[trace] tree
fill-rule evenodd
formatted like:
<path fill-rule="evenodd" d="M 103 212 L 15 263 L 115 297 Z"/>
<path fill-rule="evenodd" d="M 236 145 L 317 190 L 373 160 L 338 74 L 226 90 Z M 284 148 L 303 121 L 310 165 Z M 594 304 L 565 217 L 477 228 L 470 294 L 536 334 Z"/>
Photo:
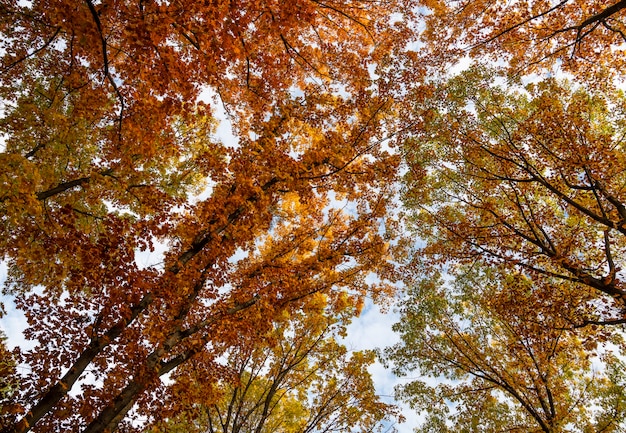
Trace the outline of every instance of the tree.
<path fill-rule="evenodd" d="M 624 228 L 626 199 L 623 193 L 624 153 L 623 148 L 625 101 L 620 91 L 608 87 L 603 93 L 551 79 L 521 87 L 502 87 L 492 84 L 499 76 L 476 67 L 442 84 L 422 103 L 416 104 L 424 125 L 406 144 L 407 157 L 411 170 L 407 176 L 406 203 L 413 209 L 416 233 L 428 241 L 422 252 L 440 262 L 497 264 L 528 273 L 536 280 L 573 282 L 580 288 L 572 298 L 551 297 L 552 301 L 569 311 L 572 305 L 580 306 L 572 317 L 572 326 L 606 323 L 623 323 L 625 316 L 626 286 L 621 272 L 626 241 Z M 592 287 L 596 291 L 592 297 L 582 286 Z M 549 290 L 555 284 L 539 285 Z"/>
<path fill-rule="evenodd" d="M 605 341 L 620 337 L 621 325 L 626 322 L 626 287 L 623 280 L 624 224 L 623 168 L 624 106 L 623 93 L 611 85 L 615 78 L 622 79 L 625 2 L 564 1 L 556 2 L 426 1 L 422 7 L 424 29 L 407 68 L 419 77 L 428 71 L 429 80 L 404 81 L 405 109 L 400 110 L 407 131 L 404 149 L 408 171 L 403 195 L 409 222 L 419 243 L 403 272 L 411 287 L 399 329 L 404 340 L 390 356 L 403 374 L 419 366 L 420 371 L 450 382 L 432 388 L 418 381 L 404 388 L 400 395 L 431 414 L 423 431 L 567 431 L 620 430 L 623 380 L 619 377 L 620 362 L 610 357 L 601 360 L 603 374 L 590 373 L 589 351 L 602 347 Z M 457 280 L 453 290 L 428 280 L 440 271 Z M 469 57 L 472 66 L 457 76 L 450 74 L 450 67 Z M 585 397 L 598 412 L 585 412 L 575 396 Z M 572 82 L 553 78 L 562 70 L 573 75 Z M 489 277 L 467 280 L 478 271 Z M 595 389 L 593 376 L 603 375 Z M 500 70 L 485 68 L 487 61 Z"/>
<path fill-rule="evenodd" d="M 180 400 L 175 398 L 165 403 L 166 410 L 158 412 L 163 421 L 155 423 L 154 431 L 227 433 L 248 432 L 266 433 L 277 432 L 333 432 L 374 431 L 382 426 L 381 422 L 397 414 L 394 407 L 380 402 L 367 371 L 374 358 L 374 352 L 349 352 L 336 341 L 345 328 L 324 315 L 323 311 L 310 310 L 288 319 L 269 332 L 267 338 L 273 342 L 263 346 L 236 347 L 228 354 L 225 367 L 233 374 L 232 380 L 206 384 L 209 372 L 204 369 L 201 361 L 197 359 L 176 372 L 174 379 L 179 392 L 188 393 L 190 388 L 199 393 L 183 411 L 176 409 Z M 318 308 L 327 304 L 322 296 L 318 296 Z M 167 417 L 170 412 L 179 413 L 173 418 Z"/>
<path fill-rule="evenodd" d="M 499 3 L 476 0 L 461 2 L 436 0 L 423 2 L 427 12 L 424 16 L 425 28 L 421 38 L 429 57 L 435 64 L 454 63 L 468 54 L 472 57 L 506 62 L 512 73 L 521 74 L 556 64 L 580 78 L 587 77 L 602 82 L 607 76 L 620 75 L 625 65 L 621 46 L 626 42 L 626 2 L 622 0 L 606 1 L 571 0 L 551 1 L 516 1 L 505 6 Z"/>
<path fill-rule="evenodd" d="M 447 284 L 437 275 L 427 275 L 413 282 L 402 305 L 401 321 L 394 326 L 403 340 L 387 352 L 398 373 L 406 375 L 416 370 L 423 375 L 437 378 L 437 384 L 433 386 L 423 381 L 412 381 L 399 389 L 399 396 L 417 410 L 426 412 L 427 418 L 420 431 L 543 432 L 615 432 L 623 430 L 626 420 L 626 396 L 624 389 L 623 361 L 607 350 L 608 346 L 594 353 L 596 334 L 588 328 L 571 332 L 564 317 L 537 309 L 533 297 L 536 287 L 523 273 L 503 275 L 496 268 L 461 268 L 449 275 L 455 278 Z M 621 352 L 625 347 L 621 334 L 613 340 Z M 553 287 L 568 296 L 567 283 Z M 527 293 L 525 297 L 520 296 L 520 286 Z M 598 368 L 599 353 L 603 359 Z"/>
<path fill-rule="evenodd" d="M 622 92 L 608 85 L 586 88 L 583 84 L 550 78 L 524 85 L 497 70 L 474 66 L 456 76 L 417 87 L 412 113 L 417 124 L 404 146 L 408 170 L 403 194 L 410 226 L 422 241 L 404 272 L 409 289 L 398 330 L 404 341 L 388 353 L 403 374 L 416 369 L 441 381 L 436 387 L 417 381 L 403 388 L 398 395 L 430 414 L 422 431 L 499 431 L 504 427 L 519 431 L 618 431 L 623 428 L 624 406 L 622 366 L 619 358 L 611 354 L 607 340 L 623 350 L 621 327 L 625 320 L 625 289 L 622 272 L 624 247 L 623 174 L 624 98 Z M 438 276 L 445 270 L 445 284 Z"/>
<path fill-rule="evenodd" d="M 331 310 L 348 294 L 355 303 L 368 289 L 383 295 L 386 287 L 373 287 L 364 280 L 367 273 L 387 274 L 384 217 L 398 158 L 381 148 L 391 102 L 378 88 L 368 69 L 392 54 L 391 48 L 408 36 L 401 21 L 390 24 L 387 14 L 410 15 L 411 2 L 293 2 L 181 2 L 111 1 L 78 3 L 52 0 L 25 4 L 9 0 L 0 7 L 1 58 L 0 93 L 4 108 L 0 122 L 4 138 L 0 161 L 0 251 L 10 268 L 6 290 L 29 320 L 26 337 L 37 342 L 35 349 L 16 352 L 18 362 L 28 366 L 13 401 L 21 409 L 4 431 L 73 431 L 98 432 L 114 430 L 129 412 L 147 410 L 151 391 L 162 386 L 159 378 L 200 356 L 214 371 L 214 381 L 223 380 L 219 359 L 244 338 L 261 342 L 277 317 L 305 310 L 311 294 L 325 292 Z M 238 143 L 223 143 L 213 136 L 217 121 L 212 103 L 225 106 Z M 153 250 L 156 242 L 168 246 L 157 266 L 138 266 L 138 254 Z M 210 103 L 197 99 L 204 88 L 219 95 Z M 205 185 L 205 196 L 192 198 Z"/>
<path fill-rule="evenodd" d="M 15 359 L 5 345 L 6 336 L 0 329 L 0 428 L 4 428 L 10 423 L 11 417 L 11 413 L 17 409 L 11 401 L 13 395 L 17 390 L 19 386 L 17 376 Z"/>

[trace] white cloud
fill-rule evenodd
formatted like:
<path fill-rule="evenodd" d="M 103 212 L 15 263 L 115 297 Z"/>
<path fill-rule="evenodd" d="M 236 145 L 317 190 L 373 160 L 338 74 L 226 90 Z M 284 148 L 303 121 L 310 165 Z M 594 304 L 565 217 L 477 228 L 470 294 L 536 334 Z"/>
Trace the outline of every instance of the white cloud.
<path fill-rule="evenodd" d="M 348 326 L 347 337 L 342 341 L 350 350 L 369 350 L 378 349 L 382 350 L 387 347 L 399 342 L 399 335 L 392 330 L 393 324 L 400 320 L 399 313 L 392 311 L 382 312 L 380 307 L 368 301 L 361 315 Z M 395 385 L 406 383 L 406 379 L 395 376 L 390 369 L 385 368 L 380 362 L 376 362 L 369 370 L 377 390 L 383 401 L 396 404 L 400 407 L 406 421 L 395 426 L 399 433 L 412 433 L 417 426 L 423 421 L 422 417 L 408 406 L 397 401 L 393 398 Z"/>

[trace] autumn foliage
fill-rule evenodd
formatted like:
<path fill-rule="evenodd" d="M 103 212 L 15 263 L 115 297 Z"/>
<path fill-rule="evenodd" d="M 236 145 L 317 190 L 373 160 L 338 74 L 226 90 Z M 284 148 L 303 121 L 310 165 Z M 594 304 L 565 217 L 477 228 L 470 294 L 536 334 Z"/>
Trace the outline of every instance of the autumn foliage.
<path fill-rule="evenodd" d="M 454 272 L 454 283 L 446 285 L 438 275 L 428 275 L 413 282 L 406 301 L 402 305 L 404 321 L 396 325 L 396 330 L 402 334 L 402 343 L 387 352 L 401 374 L 406 374 L 417 368 L 425 377 L 420 380 L 411 380 L 398 394 L 415 409 L 426 412 L 426 420 L 420 431 L 450 432 L 479 430 L 493 432 L 506 428 L 521 432 L 601 431 L 619 432 L 626 416 L 626 404 L 624 364 L 613 351 L 603 354 L 603 369 L 592 368 L 593 349 L 597 344 L 597 334 L 589 327 L 572 331 L 567 320 L 547 305 L 540 309 L 534 299 L 541 292 L 534 282 L 520 273 L 500 274 L 489 268 L 473 267 Z M 623 346 L 623 336 L 614 335 L 613 344 Z M 559 295 L 568 296 L 567 288 L 557 287 L 563 291 Z M 437 381 L 427 380 L 426 376 L 437 377 Z"/>
<path fill-rule="evenodd" d="M 453 64 L 467 55 L 475 59 L 499 62 L 507 67 L 509 72 L 516 76 L 543 71 L 555 65 L 592 84 L 616 74 L 623 78 L 623 44 L 626 40 L 625 18 L 626 2 L 622 0 L 609 1 L 593 0 L 562 0 L 558 1 L 528 0 L 517 1 L 510 5 L 482 0 L 471 0 L 464 2 L 441 0 L 425 0 L 424 5 L 426 28 L 420 38 L 425 44 L 426 56 L 430 62 L 441 66 Z"/>
<path fill-rule="evenodd" d="M 329 318 L 319 309 L 325 305 L 324 296 L 317 294 L 306 311 L 277 324 L 274 330 L 268 334 L 266 345 L 254 340 L 228 350 L 228 367 L 234 377 L 208 384 L 206 377 L 212 374 L 199 357 L 177 370 L 174 376 L 176 390 L 159 415 L 161 419 L 149 427 L 149 431 L 197 432 L 224 433 L 247 432 L 267 433 L 272 432 L 300 432 L 331 431 L 335 432 L 374 431 L 396 411 L 390 406 L 378 401 L 367 367 L 374 361 L 374 352 L 350 352 L 337 341 L 345 330 L 342 324 Z M 179 410 L 180 401 L 187 401 L 183 410 Z M 182 397 L 191 393 L 197 393 L 193 399 Z"/>
<path fill-rule="evenodd" d="M 620 326 L 626 323 L 626 290 L 622 258 L 626 252 L 625 142 L 626 102 L 623 93 L 626 1 L 552 1 L 338 0 L 171 2 L 151 0 L 80 2 L 6 0 L 0 3 L 0 255 L 8 270 L 3 299 L 25 316 L 27 345 L 10 350 L 0 345 L 1 433 L 143 431 L 280 432 L 377 430 L 398 413 L 394 406 L 380 402 L 367 371 L 373 352 L 348 352 L 339 341 L 351 319 L 360 313 L 365 297 L 387 301 L 403 279 L 402 322 L 395 327 L 403 341 L 385 353 L 400 375 L 418 371 L 441 381 L 433 386 L 419 380 L 399 389 L 398 397 L 428 413 L 424 431 L 620 431 L 626 412 Z M 390 212 L 401 199 L 404 211 Z"/>
<path fill-rule="evenodd" d="M 405 121 L 412 125 L 404 143 L 406 171 L 403 195 L 410 229 L 419 240 L 405 258 L 406 297 L 401 304 L 402 321 L 395 326 L 403 340 L 386 352 L 400 375 L 423 376 L 399 388 L 398 396 L 427 417 L 420 431 L 525 431 L 560 432 L 623 431 L 626 412 L 623 367 L 626 289 L 623 275 L 625 198 L 623 192 L 625 118 L 623 85 L 624 2 L 517 2 L 505 5 L 499 2 L 427 2 L 422 35 L 424 66 L 432 77 L 411 88 L 405 101 Z"/>
<path fill-rule="evenodd" d="M 173 391 L 158 379 L 189 362 L 201 362 L 213 384 L 229 380 L 233 370 L 222 358 L 240 346 L 264 345 L 277 319 L 302 314 L 313 294 L 322 294 L 328 315 L 349 318 L 365 293 L 384 294 L 386 287 L 366 283 L 366 274 L 379 271 L 384 281 L 387 232 L 384 219 L 398 157 L 383 149 L 391 103 L 372 71 L 390 52 L 390 46 L 403 39 L 410 6 L 397 2 L 155 2 L 87 2 L 3 2 L 0 8 L 3 151 L 0 155 L 0 251 L 10 270 L 6 288 L 29 323 L 24 335 L 35 343 L 34 349 L 16 351 L 17 362 L 28 366 L 12 396 L 11 419 L 4 431 L 128 431 L 142 427 L 134 418 L 138 413 L 150 420 Z M 218 108 L 232 126 L 232 141 L 216 135 Z M 400 18 L 392 24 L 387 17 L 392 12 Z M 147 252 L 158 259 L 145 264 Z"/>
<path fill-rule="evenodd" d="M 624 214 L 623 180 L 624 154 L 621 139 L 623 135 L 624 98 L 621 93 L 610 87 L 603 92 L 590 92 L 568 83 L 550 79 L 515 89 L 512 84 L 505 89 L 490 83 L 499 77 L 485 71 L 470 70 L 439 88 L 431 99 L 424 99 L 429 125 L 439 131 L 435 139 L 426 138 L 422 146 L 410 149 L 412 190 L 407 192 L 407 200 L 420 206 L 419 234 L 433 242 L 427 249 L 427 253 L 469 264 L 475 259 L 519 269 L 547 280 L 576 283 L 595 289 L 598 296 L 606 298 L 606 311 L 579 311 L 573 323 L 621 317 L 626 295 L 620 262 L 624 247 Z M 413 137 L 417 140 L 430 134 L 425 130 Z"/>

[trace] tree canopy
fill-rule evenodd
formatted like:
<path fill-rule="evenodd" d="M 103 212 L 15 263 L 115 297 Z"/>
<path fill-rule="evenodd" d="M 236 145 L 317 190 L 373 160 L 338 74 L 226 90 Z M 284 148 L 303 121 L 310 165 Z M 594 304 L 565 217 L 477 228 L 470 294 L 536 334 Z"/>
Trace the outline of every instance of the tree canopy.
<path fill-rule="evenodd" d="M 379 0 L 213 1 L 89 0 L 3 1 L 0 6 L 0 255 L 8 270 L 2 298 L 25 316 L 27 347 L 0 344 L 1 433 L 151 431 L 257 432 L 374 431 L 402 415 L 378 396 L 367 369 L 376 358 L 371 351 L 350 351 L 340 343 L 348 323 L 359 314 L 366 299 L 388 303 L 398 293 L 401 321 L 395 328 L 403 341 L 384 353 L 399 375 L 416 370 L 441 382 L 416 381 L 399 389 L 397 397 L 428 413 L 424 431 L 617 431 L 624 426 L 623 326 L 626 322 L 625 252 L 626 218 L 624 138 L 626 134 L 626 100 L 623 93 L 626 1 L 517 1 Z"/>
<path fill-rule="evenodd" d="M 228 365 L 236 379 L 208 384 L 206 378 L 211 373 L 198 358 L 177 371 L 175 377 L 178 393 L 198 392 L 198 396 L 182 412 L 175 409 L 184 400 L 175 396 L 168 404 L 175 418 L 169 417 L 167 410 L 158 415 L 163 419 L 154 423 L 152 431 L 170 430 L 176 432 L 242 433 L 247 432 L 267 433 L 274 432 L 326 432 L 387 431 L 383 421 L 390 421 L 390 415 L 397 415 L 396 409 L 379 401 L 366 368 L 374 361 L 374 352 L 349 352 L 336 341 L 345 330 L 344 325 L 311 309 L 276 326 L 268 335 L 269 344 L 263 345 L 250 341 L 253 345 L 235 347 L 228 355 Z M 320 306 L 324 304 L 322 297 L 316 294 Z M 207 386 L 212 389 L 207 398 Z"/>
<path fill-rule="evenodd" d="M 593 92 L 551 78 L 515 89 L 492 84 L 498 77 L 482 70 L 469 70 L 439 87 L 430 98 L 424 98 L 420 105 L 426 126 L 412 137 L 420 146 L 408 145 L 409 187 L 405 194 L 408 205 L 418 207 L 420 215 L 416 228 L 421 237 L 432 241 L 426 251 L 442 259 L 468 263 L 475 259 L 517 267 L 543 278 L 575 282 L 596 289 L 598 298 L 605 298 L 609 312 L 581 314 L 579 321 L 621 317 L 626 295 L 620 263 L 624 250 L 624 149 L 624 100 L 622 92 L 610 87 L 605 92 Z"/>
<path fill-rule="evenodd" d="M 623 268 L 624 148 L 623 43 L 624 2 L 515 2 L 506 6 L 496 2 L 439 2 L 424 4 L 424 30 L 420 35 L 424 68 L 432 75 L 408 89 L 403 103 L 403 121 L 409 126 L 403 146 L 406 168 L 402 195 L 410 230 L 416 238 L 409 253 L 402 253 L 405 296 L 401 304 L 401 320 L 396 326 L 402 341 L 387 351 L 387 358 L 401 375 L 423 374 L 427 379 L 412 381 L 398 389 L 399 397 L 427 415 L 421 431 L 525 431 L 562 432 L 620 431 L 624 429 L 623 331 L 626 315 Z"/>
<path fill-rule="evenodd" d="M 558 1 L 528 0 L 516 1 L 506 5 L 500 3 L 481 0 L 470 0 L 463 2 L 444 0 L 423 1 L 426 28 L 420 37 L 426 45 L 427 57 L 433 65 L 443 65 L 456 62 L 467 55 L 475 59 L 485 59 L 502 62 L 513 75 L 523 75 L 556 65 L 590 83 L 616 74 L 623 79 L 623 45 L 626 41 L 625 17 L 626 13 L 626 2 L 622 0 L 608 2 L 596 0 L 562 0 Z"/>
<path fill-rule="evenodd" d="M 133 412 L 159 412 L 155 392 L 163 402 L 174 387 L 164 387 L 159 379 L 186 363 L 200 358 L 217 382 L 231 376 L 221 358 L 245 341 L 261 343 L 278 318 L 307 310 L 311 296 L 322 292 L 330 315 L 350 316 L 362 296 L 386 293 L 385 284 L 368 284 L 366 274 L 379 271 L 384 282 L 386 244 L 393 234 L 384 219 L 399 158 L 380 145 L 392 131 L 386 127 L 391 102 L 370 71 L 391 53 L 390 47 L 407 37 L 406 24 L 412 7 L 410 2 L 195 2 L 88 2 L 2 2 L 0 25 L 2 40 L 0 88 L 3 142 L 0 158 L 0 252 L 10 268 L 6 288 L 29 321 L 25 336 L 36 343 L 33 349 L 16 351 L 17 362 L 28 367 L 12 397 L 16 407 L 5 431 L 73 431 L 96 432 L 140 428 L 131 422 Z M 236 142 L 222 142 L 215 134 L 220 104 L 231 122 Z M 160 245 L 166 246 L 160 262 L 144 267 L 138 257 Z M 202 91 L 217 95 L 208 101 L 200 98 Z M 388 13 L 396 13 L 399 19 L 389 23 Z"/>
<path fill-rule="evenodd" d="M 388 351 L 389 360 L 393 361 L 399 374 L 405 374 L 417 369 L 425 376 L 437 380 L 412 380 L 401 388 L 399 395 L 416 410 L 426 412 L 426 421 L 419 431 L 428 432 L 480 431 L 485 432 L 513 431 L 518 432 L 621 432 L 626 415 L 624 363 L 619 354 L 623 351 L 624 342 L 622 334 L 611 334 L 615 351 L 594 351 L 599 347 L 595 330 L 586 327 L 572 331 L 567 319 L 547 308 L 539 308 L 534 298 L 541 296 L 533 281 L 520 273 L 498 273 L 489 268 L 462 268 L 447 277 L 454 276 L 453 282 L 447 284 L 437 275 L 430 275 L 413 282 L 402 305 L 403 320 L 394 327 L 402 335 L 402 341 Z M 560 290 L 560 296 L 571 296 L 569 288 L 555 284 L 552 290 Z M 602 368 L 593 366 L 601 359 Z"/>

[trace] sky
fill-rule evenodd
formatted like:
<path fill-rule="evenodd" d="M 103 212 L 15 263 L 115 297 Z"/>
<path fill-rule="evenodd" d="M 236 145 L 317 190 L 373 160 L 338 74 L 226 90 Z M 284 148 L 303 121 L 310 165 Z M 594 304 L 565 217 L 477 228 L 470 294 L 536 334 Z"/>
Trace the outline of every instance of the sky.
<path fill-rule="evenodd" d="M 349 325 L 347 336 L 344 342 L 347 348 L 355 350 L 364 350 L 383 349 L 399 342 L 399 335 L 392 330 L 393 324 L 399 321 L 400 317 L 393 307 L 389 308 L 386 312 L 381 311 L 381 307 L 368 301 L 361 315 Z M 419 424 L 422 418 L 408 406 L 396 401 L 393 397 L 395 387 L 407 382 L 411 378 L 401 378 L 394 375 L 391 370 L 384 367 L 379 361 L 369 368 L 378 394 L 383 402 L 397 404 L 401 409 L 402 415 L 406 418 L 405 422 L 394 425 L 399 433 L 412 433 Z"/>

